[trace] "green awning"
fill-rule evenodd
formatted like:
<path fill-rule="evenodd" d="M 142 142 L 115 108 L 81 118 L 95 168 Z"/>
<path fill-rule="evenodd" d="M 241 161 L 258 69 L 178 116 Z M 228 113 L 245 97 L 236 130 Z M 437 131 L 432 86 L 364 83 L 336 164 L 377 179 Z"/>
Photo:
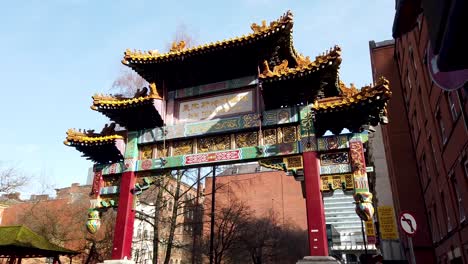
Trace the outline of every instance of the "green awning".
<path fill-rule="evenodd" d="M 52 257 L 60 255 L 66 255 L 70 256 L 79 254 L 79 252 L 73 251 L 53 244 L 43 237 L 37 234 L 25 226 L 0 226 L 0 257 L 12 257 L 12 256 L 25 258 L 32 257 Z"/>

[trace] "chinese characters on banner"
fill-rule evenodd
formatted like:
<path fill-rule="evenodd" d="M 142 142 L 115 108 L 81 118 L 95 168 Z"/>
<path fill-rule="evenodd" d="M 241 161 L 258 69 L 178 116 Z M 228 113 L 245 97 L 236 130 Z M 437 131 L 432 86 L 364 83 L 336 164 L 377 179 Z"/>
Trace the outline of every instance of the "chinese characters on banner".
<path fill-rule="evenodd" d="M 202 120 L 208 120 L 228 115 L 251 112 L 254 110 L 254 105 L 253 90 L 251 90 L 233 94 L 229 94 L 212 97 L 196 100 L 181 102 L 179 105 L 179 113 L 178 117 L 179 123 L 184 123 Z"/>

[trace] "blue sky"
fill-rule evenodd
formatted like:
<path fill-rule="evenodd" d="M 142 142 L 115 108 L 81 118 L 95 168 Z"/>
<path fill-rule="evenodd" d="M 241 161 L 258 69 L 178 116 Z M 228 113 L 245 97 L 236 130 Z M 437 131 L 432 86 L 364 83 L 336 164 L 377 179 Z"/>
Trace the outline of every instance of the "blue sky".
<path fill-rule="evenodd" d="M 165 50 L 179 25 L 184 24 L 199 44 L 250 33 L 250 23 L 275 20 L 289 9 L 294 13 L 294 44 L 298 51 L 313 58 L 336 44 L 342 46 L 343 56 L 341 78 L 347 83 L 353 82 L 359 87 L 372 82 L 369 54 L 368 41 L 390 39 L 394 12 L 394 0 L 313 0 L 291 1 L 266 0 L 208 1 L 183 1 L 53 0 L 26 1 L 9 1 L 2 4 L 2 15 L 0 21 L 2 60 L 0 64 L 1 95 L 0 110 L 0 162 L 18 167 L 31 178 L 30 185 L 22 190 L 28 194 L 42 191 L 41 184 L 47 183 L 57 188 L 69 186 L 73 182 L 85 183 L 88 169 L 92 164 L 81 157 L 79 152 L 63 145 L 66 129 L 71 128 L 84 128 L 100 130 L 107 119 L 99 113 L 90 109 L 92 95 L 97 92 L 108 93 L 112 83 L 123 67 L 120 62 L 126 48 Z"/>

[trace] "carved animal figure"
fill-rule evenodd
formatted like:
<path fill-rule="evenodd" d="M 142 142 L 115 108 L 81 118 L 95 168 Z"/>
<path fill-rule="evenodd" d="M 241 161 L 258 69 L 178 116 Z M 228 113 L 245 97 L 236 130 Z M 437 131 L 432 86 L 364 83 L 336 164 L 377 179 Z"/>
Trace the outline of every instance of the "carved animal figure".
<path fill-rule="evenodd" d="M 143 87 L 141 90 L 139 89 L 138 88 L 134 95 L 134 98 L 142 97 L 146 97 L 148 94 L 148 89 L 147 87 Z"/>
<path fill-rule="evenodd" d="M 178 43 L 177 42 L 173 42 L 171 46 L 170 52 L 175 52 L 184 50 L 186 45 L 185 40 L 184 42 L 183 40 Z"/>

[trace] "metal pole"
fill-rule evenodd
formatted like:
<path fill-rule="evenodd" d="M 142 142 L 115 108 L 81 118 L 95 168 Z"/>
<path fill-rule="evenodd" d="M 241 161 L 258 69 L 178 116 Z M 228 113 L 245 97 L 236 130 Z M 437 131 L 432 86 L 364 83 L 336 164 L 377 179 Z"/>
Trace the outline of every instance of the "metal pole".
<path fill-rule="evenodd" d="M 416 260 L 415 258 L 414 251 L 413 247 L 412 238 L 411 236 L 407 236 L 408 240 L 409 249 L 410 253 L 411 262 L 412 264 L 416 264 Z"/>
<path fill-rule="evenodd" d="M 198 254 L 197 240 L 198 232 L 199 222 L 194 223 L 194 219 L 199 219 L 199 203 L 200 187 L 201 173 L 201 169 L 199 166 L 198 170 L 197 179 L 196 199 L 193 207 L 191 208 L 193 213 L 192 224 L 192 234 L 193 238 L 192 253 L 192 264 L 195 264 L 195 259 L 196 259 L 195 255 Z"/>
<path fill-rule="evenodd" d="M 211 213 L 211 219 L 210 238 L 210 244 L 209 257 L 210 255 L 209 263 L 212 264 L 214 263 L 214 256 L 213 252 L 214 248 L 214 236 L 215 216 L 215 194 L 216 188 L 215 190 L 216 178 L 215 176 L 216 166 L 213 166 L 212 179 L 212 194 Z"/>
<path fill-rule="evenodd" d="M 364 226 L 364 222 L 361 218 L 361 223 L 362 233 L 364 246 L 366 258 L 367 258 L 368 251 L 367 250 L 367 246 L 365 232 Z"/>

